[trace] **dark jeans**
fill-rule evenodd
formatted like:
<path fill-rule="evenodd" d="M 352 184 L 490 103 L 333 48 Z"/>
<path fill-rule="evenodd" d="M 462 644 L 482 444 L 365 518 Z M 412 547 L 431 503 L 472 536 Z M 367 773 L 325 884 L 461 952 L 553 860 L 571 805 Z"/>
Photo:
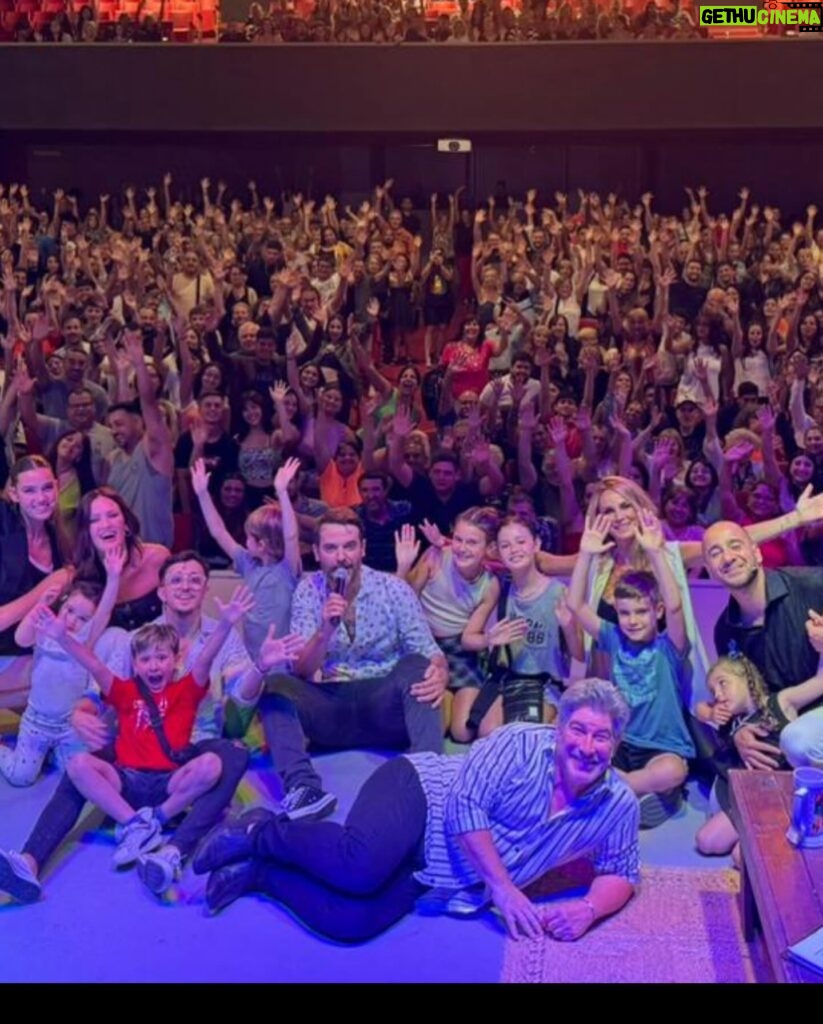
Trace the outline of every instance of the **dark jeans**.
<path fill-rule="evenodd" d="M 411 911 L 425 887 L 413 879 L 412 873 L 424 865 L 423 842 L 428 807 L 416 770 L 406 758 L 398 757 L 383 764 L 372 774 L 361 789 L 343 825 L 331 822 L 304 822 L 272 817 L 255 835 L 257 870 L 256 888 L 289 908 L 313 931 L 339 942 L 360 942 L 375 937 Z"/>
<path fill-rule="evenodd" d="M 354 680 L 337 683 L 311 683 L 288 675 L 271 678 L 259 705 L 264 731 L 275 769 L 280 774 L 286 792 L 300 785 L 322 788 L 321 780 L 307 752 L 307 741 L 326 749 L 347 749 L 361 747 L 377 747 L 441 753 L 443 748 L 443 728 L 440 711 L 412 696 L 409 688 L 422 679 L 429 663 L 422 655 L 407 655 L 384 677 Z"/>
<path fill-rule="evenodd" d="M 213 752 L 221 759 L 221 775 L 212 789 L 195 800 L 186 816 L 169 841 L 186 857 L 192 852 L 199 841 L 214 825 L 230 802 L 248 764 L 249 752 L 244 745 L 227 740 L 217 739 L 203 741 L 197 745 L 201 753 Z M 40 815 L 22 851 L 35 859 L 41 871 L 80 818 L 86 801 L 65 773 L 53 796 Z"/>

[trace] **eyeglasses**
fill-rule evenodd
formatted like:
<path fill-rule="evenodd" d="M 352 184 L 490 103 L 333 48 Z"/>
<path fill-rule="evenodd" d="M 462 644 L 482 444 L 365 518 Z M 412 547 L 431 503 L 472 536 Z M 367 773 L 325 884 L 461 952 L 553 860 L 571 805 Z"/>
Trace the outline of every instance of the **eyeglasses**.
<path fill-rule="evenodd" d="M 177 588 L 188 585 L 197 588 L 201 588 L 205 586 L 207 581 L 206 577 L 200 574 L 186 575 L 175 575 L 168 576 L 164 582 L 166 586 Z"/>

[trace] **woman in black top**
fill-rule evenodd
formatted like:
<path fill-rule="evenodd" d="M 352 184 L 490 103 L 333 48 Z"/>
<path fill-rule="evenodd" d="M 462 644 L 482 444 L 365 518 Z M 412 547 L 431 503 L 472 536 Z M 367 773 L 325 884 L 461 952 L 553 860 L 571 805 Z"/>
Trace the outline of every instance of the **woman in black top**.
<path fill-rule="evenodd" d="M 16 626 L 47 591 L 63 588 L 68 576 L 63 568 L 66 552 L 59 527 L 58 512 L 58 484 L 52 468 L 44 457 L 33 455 L 21 459 L 11 468 L 8 491 L 11 501 L 0 501 L 0 704 L 14 705 L 16 701 L 7 695 L 24 687 L 30 651 L 15 644 L 14 635 Z"/>

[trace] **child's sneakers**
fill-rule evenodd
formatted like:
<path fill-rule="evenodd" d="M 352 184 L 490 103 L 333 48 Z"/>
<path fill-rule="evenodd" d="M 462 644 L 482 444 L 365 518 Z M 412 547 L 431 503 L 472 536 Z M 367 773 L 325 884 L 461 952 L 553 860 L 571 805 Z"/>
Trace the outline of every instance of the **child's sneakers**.
<path fill-rule="evenodd" d="M 113 867 L 119 868 L 131 865 L 143 855 L 155 850 L 163 844 L 160 824 L 155 817 L 153 808 L 145 807 L 140 809 L 130 821 L 117 827 L 116 834 L 118 845 L 113 856 Z"/>
<path fill-rule="evenodd" d="M 0 851 L 0 893 L 7 894 L 13 898 L 16 902 L 26 904 L 36 902 L 41 896 L 41 884 L 24 857 L 20 854 L 13 851 Z"/>
<path fill-rule="evenodd" d="M 172 845 L 166 845 L 155 852 L 146 854 L 139 858 L 137 871 L 142 882 L 151 892 L 158 896 L 164 895 L 174 882 L 180 879 L 181 871 L 181 855 L 178 849 Z"/>
<path fill-rule="evenodd" d="M 650 829 L 658 827 L 678 812 L 683 802 L 683 793 L 682 786 L 665 792 L 646 794 L 639 798 L 640 814 L 640 829 Z"/>

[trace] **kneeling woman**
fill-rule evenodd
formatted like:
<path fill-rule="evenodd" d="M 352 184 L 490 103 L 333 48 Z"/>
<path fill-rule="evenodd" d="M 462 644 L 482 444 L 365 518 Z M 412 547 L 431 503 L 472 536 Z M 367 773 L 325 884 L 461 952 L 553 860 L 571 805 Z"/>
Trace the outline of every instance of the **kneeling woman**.
<path fill-rule="evenodd" d="M 544 720 L 554 720 L 554 707 L 560 698 L 560 684 L 568 678 L 569 655 L 582 660 L 584 655 L 582 637 L 566 604 L 564 586 L 541 573 L 537 563 L 540 543 L 530 519 L 509 515 L 498 530 L 497 545 L 499 557 L 507 573 L 511 574 L 511 584 L 494 582 L 467 624 L 462 640 L 464 649 L 475 651 L 502 649 L 507 667 L 512 675 L 526 677 L 545 677 L 544 699 L 549 706 L 544 712 Z M 484 687 L 480 700 L 472 709 L 468 721 L 469 729 L 477 728 L 477 736 L 485 736 L 504 722 L 503 696 L 497 696 L 487 708 L 487 698 L 495 693 L 492 687 Z"/>
<path fill-rule="evenodd" d="M 468 729 L 467 720 L 472 706 L 483 683 L 483 673 L 478 652 L 464 649 L 461 638 L 471 616 L 492 589 L 498 592 L 496 578 L 485 568 L 500 520 L 497 511 L 488 507 L 474 507 L 459 515 L 455 523 L 451 544 L 436 545 L 429 548 L 412 570 L 408 568 L 419 546 L 411 537 L 399 539 L 396 545 L 399 576 L 406 579 L 418 595 L 426 619 L 437 642 L 447 659 L 449 667 L 449 689 L 453 694 L 450 731 L 455 742 L 471 742 L 475 731 Z M 413 527 L 407 527 L 408 532 L 413 534 Z"/>

